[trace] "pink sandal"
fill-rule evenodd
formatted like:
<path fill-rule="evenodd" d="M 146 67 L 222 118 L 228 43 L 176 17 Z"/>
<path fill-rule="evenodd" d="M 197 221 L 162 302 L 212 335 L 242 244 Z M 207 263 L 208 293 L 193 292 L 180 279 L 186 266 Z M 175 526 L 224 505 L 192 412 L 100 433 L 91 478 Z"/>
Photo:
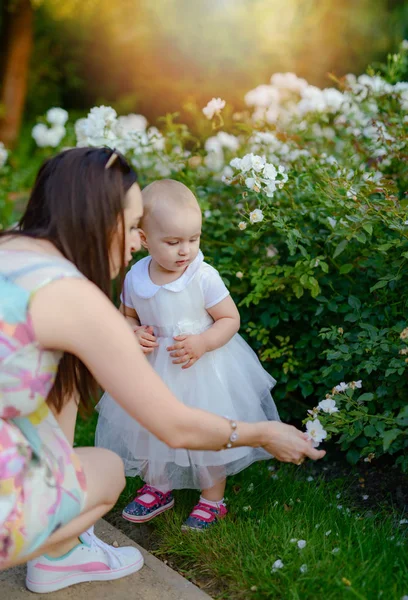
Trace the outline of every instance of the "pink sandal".
<path fill-rule="evenodd" d="M 227 509 L 225 505 L 221 503 L 216 507 L 207 503 L 200 501 L 194 508 L 190 515 L 180 528 L 185 531 L 190 530 L 202 531 L 211 527 L 216 524 L 217 520 L 224 518 L 227 514 Z"/>

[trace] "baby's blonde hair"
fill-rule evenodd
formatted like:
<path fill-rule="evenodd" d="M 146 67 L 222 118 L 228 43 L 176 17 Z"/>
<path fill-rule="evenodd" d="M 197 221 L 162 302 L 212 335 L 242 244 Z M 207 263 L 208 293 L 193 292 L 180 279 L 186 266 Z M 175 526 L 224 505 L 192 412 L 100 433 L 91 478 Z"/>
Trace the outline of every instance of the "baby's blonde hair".
<path fill-rule="evenodd" d="M 143 206 L 144 211 L 140 224 L 142 229 L 146 226 L 149 216 L 153 216 L 156 211 L 161 207 L 165 206 L 184 207 L 188 206 L 195 207 L 200 210 L 197 200 L 191 190 L 185 185 L 178 181 L 170 179 L 163 179 L 154 181 L 142 190 Z"/>

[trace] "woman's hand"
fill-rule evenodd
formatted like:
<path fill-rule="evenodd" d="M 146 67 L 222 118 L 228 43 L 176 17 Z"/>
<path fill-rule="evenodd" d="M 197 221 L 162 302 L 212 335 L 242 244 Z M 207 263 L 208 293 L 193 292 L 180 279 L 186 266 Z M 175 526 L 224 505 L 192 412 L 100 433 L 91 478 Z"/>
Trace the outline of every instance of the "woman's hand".
<path fill-rule="evenodd" d="M 156 338 L 154 335 L 153 327 L 149 326 L 140 326 L 134 328 L 134 332 L 139 342 L 141 348 L 144 354 L 149 354 L 153 352 L 158 345 Z"/>
<path fill-rule="evenodd" d="M 270 453 L 278 460 L 282 462 L 290 462 L 296 464 L 301 464 L 306 457 L 316 460 L 321 458 L 327 453 L 323 450 L 318 450 L 314 448 L 311 441 L 307 438 L 307 434 L 302 432 L 293 426 L 276 421 L 271 421 L 264 424 L 265 428 L 262 440 L 262 446 L 266 451 Z"/>
<path fill-rule="evenodd" d="M 200 333 L 196 335 L 180 335 L 173 338 L 177 342 L 171 346 L 167 347 L 167 351 L 170 351 L 170 356 L 174 358 L 173 364 L 181 364 L 185 363 L 181 369 L 187 369 L 197 362 L 202 355 L 206 353 L 206 345 Z"/>

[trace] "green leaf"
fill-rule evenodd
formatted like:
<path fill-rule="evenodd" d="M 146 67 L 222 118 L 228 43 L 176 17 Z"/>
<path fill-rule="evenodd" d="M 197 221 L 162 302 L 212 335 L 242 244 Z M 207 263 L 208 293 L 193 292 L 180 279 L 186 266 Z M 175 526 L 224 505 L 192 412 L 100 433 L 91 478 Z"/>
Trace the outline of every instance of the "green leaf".
<path fill-rule="evenodd" d="M 379 246 L 378 245 L 378 250 L 380 250 L 382 252 L 386 252 L 394 245 L 391 243 L 386 243 Z"/>
<path fill-rule="evenodd" d="M 355 313 L 349 313 L 344 317 L 344 321 L 352 322 L 356 322 L 359 318 L 359 315 Z"/>
<path fill-rule="evenodd" d="M 349 242 L 349 241 L 345 239 L 341 241 L 336 248 L 334 254 L 333 253 L 333 258 L 335 258 L 341 254 L 345 249 Z"/>
<path fill-rule="evenodd" d="M 396 418 L 398 425 L 403 426 L 408 426 L 408 405 L 406 405 L 406 406 L 402 408 L 400 412 Z"/>
<path fill-rule="evenodd" d="M 354 267 L 351 263 L 347 263 L 347 264 L 342 265 L 339 270 L 339 273 L 342 274 L 346 274 L 350 272 Z"/>
<path fill-rule="evenodd" d="M 363 229 L 370 235 L 372 235 L 373 231 L 373 226 L 369 223 L 365 223 L 367 224 L 363 224 Z"/>
<path fill-rule="evenodd" d="M 377 431 L 373 425 L 367 425 L 364 429 L 364 435 L 367 437 L 376 437 L 377 435 Z"/>
<path fill-rule="evenodd" d="M 384 432 L 382 437 L 383 439 L 383 449 L 385 453 L 388 450 L 390 446 L 395 440 L 402 432 L 402 430 L 400 429 L 392 429 Z"/>
<path fill-rule="evenodd" d="M 372 393 L 363 393 L 357 398 L 357 402 L 366 402 L 370 401 L 374 399 L 374 394 Z"/>
<path fill-rule="evenodd" d="M 358 297 L 353 296 L 349 296 L 348 301 L 348 303 L 353 309 L 358 310 L 361 308 L 361 302 Z"/>
<path fill-rule="evenodd" d="M 360 458 L 360 452 L 355 449 L 351 449 L 347 452 L 346 457 L 348 461 L 348 462 L 354 465 L 357 463 Z"/>
<path fill-rule="evenodd" d="M 358 232 L 355 237 L 360 243 L 365 244 L 367 240 L 367 236 L 362 232 Z"/>
<path fill-rule="evenodd" d="M 383 288 L 384 287 L 388 284 L 388 280 L 379 280 L 375 285 L 370 288 L 370 292 L 372 292 L 377 289 Z"/>

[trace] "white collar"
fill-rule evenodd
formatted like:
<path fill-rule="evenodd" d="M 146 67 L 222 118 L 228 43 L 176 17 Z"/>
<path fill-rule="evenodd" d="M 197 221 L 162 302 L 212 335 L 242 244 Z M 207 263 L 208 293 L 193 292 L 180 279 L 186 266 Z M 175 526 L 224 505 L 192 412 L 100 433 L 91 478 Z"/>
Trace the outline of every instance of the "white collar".
<path fill-rule="evenodd" d="M 149 273 L 149 269 L 152 258 L 148 256 L 137 262 L 131 269 L 132 285 L 133 290 L 139 298 L 147 299 L 151 298 L 161 289 L 165 289 L 174 292 L 178 292 L 184 290 L 198 271 L 204 260 L 203 254 L 200 250 L 197 256 L 191 264 L 187 268 L 179 278 L 172 282 L 162 285 L 155 284 L 151 279 Z"/>

